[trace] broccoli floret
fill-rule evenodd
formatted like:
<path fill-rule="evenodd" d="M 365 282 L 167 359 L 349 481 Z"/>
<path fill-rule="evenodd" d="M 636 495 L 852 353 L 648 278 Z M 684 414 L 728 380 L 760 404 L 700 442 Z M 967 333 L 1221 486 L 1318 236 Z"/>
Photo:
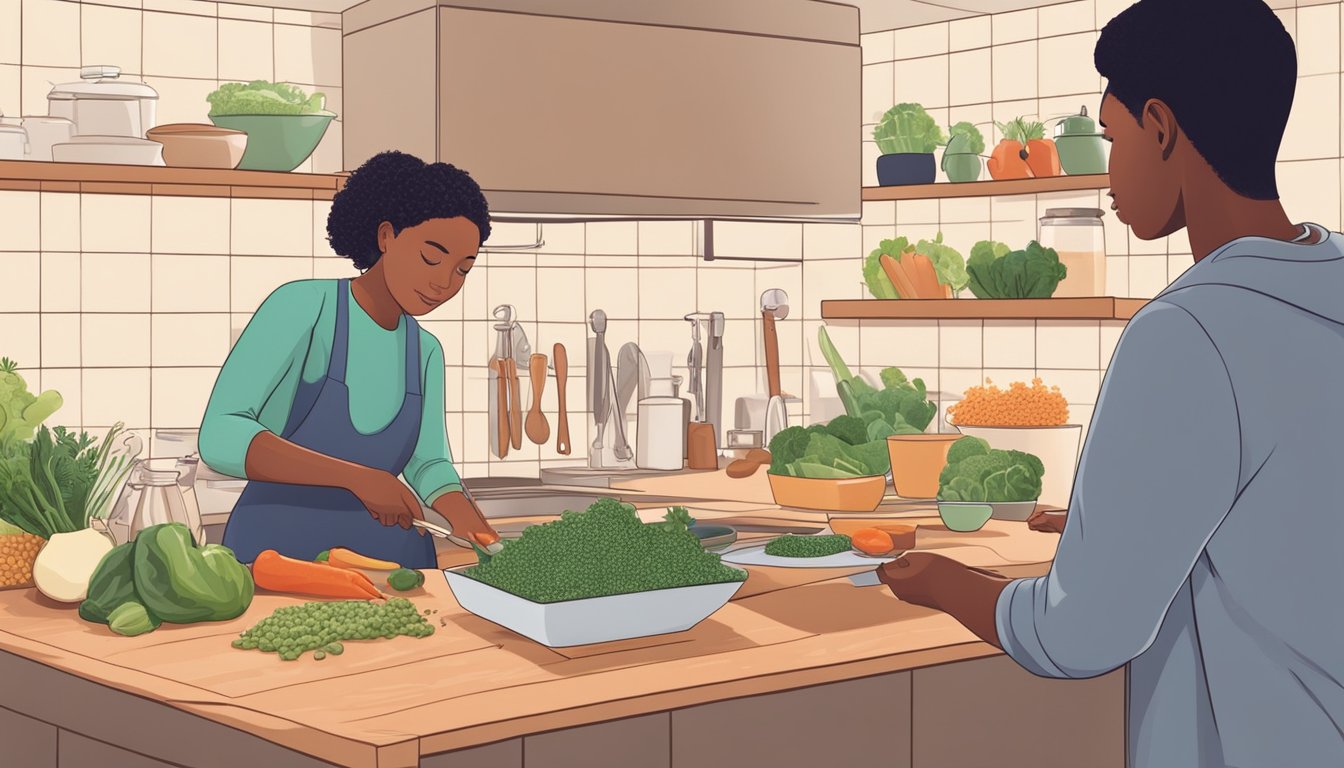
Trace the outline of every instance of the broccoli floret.
<path fill-rule="evenodd" d="M 639 518 L 633 506 L 605 497 L 581 512 L 567 511 L 557 520 L 527 528 L 519 539 L 505 543 L 501 552 L 463 572 L 467 576 L 531 601 L 546 603 L 679 587 L 746 580 L 746 572 L 722 564 L 718 555 L 704 551 L 699 540 L 684 524 L 690 517 L 683 509 L 670 513 L 665 524 L 645 525 Z"/>
<path fill-rule="evenodd" d="M 852 549 L 849 536 L 838 534 L 817 536 L 813 535 L 800 535 L 786 534 L 767 543 L 764 550 L 767 555 L 800 558 L 823 557 L 838 554 Z"/>

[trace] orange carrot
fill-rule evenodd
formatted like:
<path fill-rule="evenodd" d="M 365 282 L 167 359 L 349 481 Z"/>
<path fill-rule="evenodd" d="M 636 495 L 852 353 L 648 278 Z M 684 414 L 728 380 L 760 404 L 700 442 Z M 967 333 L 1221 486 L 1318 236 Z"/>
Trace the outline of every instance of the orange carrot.
<path fill-rule="evenodd" d="M 371 558 L 345 548 L 332 548 L 326 561 L 328 565 L 344 568 L 383 571 L 391 571 L 399 569 L 400 565 L 394 562 Z"/>
<path fill-rule="evenodd" d="M 360 572 L 286 557 L 273 550 L 266 550 L 258 555 L 252 565 L 252 574 L 256 586 L 272 591 L 323 597 L 358 599 L 379 599 L 383 596 L 368 578 Z"/>

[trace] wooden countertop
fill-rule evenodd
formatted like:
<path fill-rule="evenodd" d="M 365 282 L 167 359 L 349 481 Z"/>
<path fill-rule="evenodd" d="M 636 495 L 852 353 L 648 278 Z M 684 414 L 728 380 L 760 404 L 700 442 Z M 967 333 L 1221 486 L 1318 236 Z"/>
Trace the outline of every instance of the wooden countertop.
<path fill-rule="evenodd" d="M 947 615 L 900 602 L 883 587 L 855 588 L 844 577 L 855 570 L 755 569 L 733 602 L 685 633 L 565 649 L 549 649 L 461 610 L 440 574 L 431 572 L 423 590 L 406 595 L 422 610 L 435 611 L 436 633 L 428 638 L 349 643 L 343 656 L 286 663 L 269 654 L 230 648 L 238 633 L 295 598 L 259 593 L 245 616 L 231 622 L 164 627 L 143 637 L 125 638 L 79 620 L 73 609 L 47 602 L 33 590 L 0 591 L 0 649 L 136 695 L 147 697 L 337 764 L 373 768 L 416 765 L 417 757 L 538 732 L 741 697 L 999 654 Z M 1059 537 L 1029 531 L 1024 524 L 992 521 L 977 533 L 955 534 L 942 527 L 932 507 L 906 504 L 881 507 L 878 515 L 919 523 L 918 547 L 1014 576 L 1043 574 Z M 719 473 L 697 476 L 692 491 L 684 478 L 643 480 L 621 490 L 649 520 L 660 516 L 665 496 L 701 496 L 687 504 L 696 518 L 750 524 L 821 526 L 826 515 L 779 508 L 772 503 L 764 475 L 736 482 Z M 472 554 L 448 546 L 439 557 L 443 567 L 473 560 Z M 744 533 L 742 539 L 773 535 Z"/>

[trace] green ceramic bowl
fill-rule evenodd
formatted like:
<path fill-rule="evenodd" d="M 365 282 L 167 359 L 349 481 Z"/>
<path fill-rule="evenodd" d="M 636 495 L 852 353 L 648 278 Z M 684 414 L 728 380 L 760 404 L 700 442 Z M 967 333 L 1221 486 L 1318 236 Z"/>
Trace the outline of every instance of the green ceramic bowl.
<path fill-rule="evenodd" d="M 241 170 L 292 171 L 308 159 L 320 142 L 335 115 L 328 113 L 293 115 L 243 115 L 211 116 L 211 121 L 219 127 L 242 131 L 248 135 L 246 150 L 237 168 Z"/>
<path fill-rule="evenodd" d="M 939 514 L 944 524 L 949 530 L 957 532 L 971 532 L 979 530 L 990 520 L 993 514 L 993 507 L 988 503 L 966 502 L 950 502 L 940 501 L 938 504 Z"/>

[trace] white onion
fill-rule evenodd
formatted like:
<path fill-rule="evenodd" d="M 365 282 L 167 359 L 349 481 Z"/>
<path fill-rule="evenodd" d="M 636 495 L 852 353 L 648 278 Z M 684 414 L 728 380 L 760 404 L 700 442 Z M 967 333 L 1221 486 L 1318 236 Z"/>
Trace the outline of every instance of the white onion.
<path fill-rule="evenodd" d="M 92 575 L 102 559 L 115 546 L 108 536 L 90 527 L 76 532 L 54 534 L 41 549 L 34 562 L 33 577 L 36 587 L 45 596 L 58 602 L 77 603 L 86 598 Z"/>

